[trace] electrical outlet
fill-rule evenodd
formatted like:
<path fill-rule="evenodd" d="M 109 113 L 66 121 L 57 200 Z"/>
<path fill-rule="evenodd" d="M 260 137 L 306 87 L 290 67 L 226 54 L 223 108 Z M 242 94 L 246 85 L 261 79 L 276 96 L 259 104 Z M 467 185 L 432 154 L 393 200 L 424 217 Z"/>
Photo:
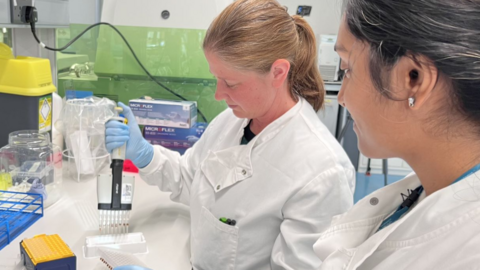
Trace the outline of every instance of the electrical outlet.
<path fill-rule="evenodd" d="M 23 6 L 32 6 L 33 2 L 32 0 L 10 0 L 11 18 L 11 22 L 14 24 L 27 24 L 21 21 L 21 11 Z"/>

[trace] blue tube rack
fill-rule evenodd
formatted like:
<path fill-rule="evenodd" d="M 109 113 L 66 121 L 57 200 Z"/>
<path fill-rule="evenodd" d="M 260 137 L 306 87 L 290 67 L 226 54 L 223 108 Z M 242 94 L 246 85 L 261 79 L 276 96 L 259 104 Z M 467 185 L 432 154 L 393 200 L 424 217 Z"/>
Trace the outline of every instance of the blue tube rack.
<path fill-rule="evenodd" d="M 0 251 L 24 231 L 42 217 L 43 217 L 43 199 L 42 195 L 33 193 L 26 193 L 6 191 L 0 191 Z"/>

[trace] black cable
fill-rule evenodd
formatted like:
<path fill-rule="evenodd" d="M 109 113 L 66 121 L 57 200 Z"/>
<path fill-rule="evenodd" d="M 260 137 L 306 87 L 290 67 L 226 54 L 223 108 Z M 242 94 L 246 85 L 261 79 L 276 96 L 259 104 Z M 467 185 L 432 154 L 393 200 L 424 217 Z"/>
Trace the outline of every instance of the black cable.
<path fill-rule="evenodd" d="M 101 25 L 105 25 L 109 26 L 118 33 L 125 43 L 131 52 L 137 62 L 144 71 L 153 81 L 166 90 L 182 100 L 187 101 L 184 97 L 176 93 L 160 82 L 156 80 L 154 76 L 147 70 L 138 58 L 134 51 L 126 39 L 118 29 L 114 26 L 109 23 L 103 22 L 96 23 L 91 25 L 73 39 L 62 48 L 52 48 L 47 46 L 42 42 L 38 38 L 35 31 L 35 22 L 31 21 L 30 24 L 33 35 L 35 39 L 40 45 L 46 49 L 53 51 L 62 51 L 66 49 L 79 39 L 83 35 L 89 30 L 97 26 Z M 208 123 L 207 119 L 197 106 L 198 113 L 204 120 L 204 121 Z"/>
<path fill-rule="evenodd" d="M 388 159 L 383 159 L 382 162 L 382 171 L 384 175 L 384 186 L 387 186 L 388 184 Z"/>
<path fill-rule="evenodd" d="M 371 160 L 372 159 L 368 158 L 367 165 L 367 167 L 365 175 L 367 176 L 371 176 Z"/>

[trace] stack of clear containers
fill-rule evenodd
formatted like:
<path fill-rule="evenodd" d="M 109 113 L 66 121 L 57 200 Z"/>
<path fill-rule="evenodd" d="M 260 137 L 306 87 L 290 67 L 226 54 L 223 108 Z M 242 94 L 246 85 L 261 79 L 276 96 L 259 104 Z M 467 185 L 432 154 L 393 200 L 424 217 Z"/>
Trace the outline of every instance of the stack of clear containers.
<path fill-rule="evenodd" d="M 61 195 L 62 175 L 62 153 L 60 148 L 51 144 L 49 133 L 40 133 L 34 130 L 25 130 L 9 133 L 9 144 L 0 149 L 0 189 L 10 191 L 40 194 L 43 198 L 45 208 L 51 205 L 59 199 Z"/>
<path fill-rule="evenodd" d="M 95 97 L 91 96 L 83 99 L 72 99 L 66 100 L 59 119 L 55 124 L 58 130 L 62 132 L 66 147 L 63 153 L 67 163 L 64 167 L 64 177 L 73 179 L 79 182 L 82 180 L 93 179 L 103 170 L 109 167 L 111 162 L 110 156 L 105 147 L 105 122 L 114 116 L 114 111 L 115 103 L 108 99 Z"/>

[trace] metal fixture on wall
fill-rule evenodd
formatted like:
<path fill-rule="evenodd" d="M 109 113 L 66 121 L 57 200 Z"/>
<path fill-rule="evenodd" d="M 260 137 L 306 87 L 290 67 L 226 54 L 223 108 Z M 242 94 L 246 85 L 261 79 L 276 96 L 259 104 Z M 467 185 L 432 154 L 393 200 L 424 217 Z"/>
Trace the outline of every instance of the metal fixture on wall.
<path fill-rule="evenodd" d="M 170 12 L 168 10 L 164 10 L 163 12 L 162 10 L 161 17 L 164 19 L 168 19 L 170 16 Z"/>

